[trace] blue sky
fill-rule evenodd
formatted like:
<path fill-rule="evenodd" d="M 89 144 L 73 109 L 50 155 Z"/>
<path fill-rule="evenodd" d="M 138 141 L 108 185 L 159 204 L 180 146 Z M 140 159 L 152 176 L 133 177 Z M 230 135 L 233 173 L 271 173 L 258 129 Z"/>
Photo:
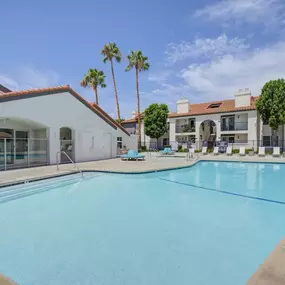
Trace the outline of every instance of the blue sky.
<path fill-rule="evenodd" d="M 108 87 L 99 93 L 101 106 L 110 114 L 116 116 L 114 93 L 109 64 L 104 64 L 100 52 L 105 43 L 115 41 L 120 48 L 124 57 L 132 50 L 141 49 L 149 58 L 151 70 L 140 75 L 142 109 L 154 102 L 163 102 L 169 104 L 171 110 L 175 111 L 175 103 L 178 98 L 187 96 L 191 102 L 213 101 L 225 98 L 231 98 L 237 89 L 248 87 L 252 89 L 253 95 L 258 95 L 262 86 L 268 80 L 285 76 L 285 3 L 281 0 L 201 0 L 197 1 L 181 0 L 147 0 L 143 1 L 131 0 L 116 1 L 112 0 L 100 1 L 88 0 L 74 1 L 51 0 L 47 1 L 25 0 L 14 0 L 1 3 L 0 29 L 1 33 L 0 58 L 0 83 L 14 90 L 62 85 L 69 84 L 89 101 L 94 101 L 93 90 L 80 88 L 80 80 L 90 67 L 102 69 L 106 72 Z M 128 118 L 136 107 L 135 78 L 134 72 L 125 73 L 126 59 L 115 66 L 122 117 Z"/>

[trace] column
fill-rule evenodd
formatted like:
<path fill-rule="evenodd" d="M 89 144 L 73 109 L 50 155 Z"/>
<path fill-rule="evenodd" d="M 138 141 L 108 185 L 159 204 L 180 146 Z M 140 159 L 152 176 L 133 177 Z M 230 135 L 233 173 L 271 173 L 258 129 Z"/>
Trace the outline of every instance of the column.
<path fill-rule="evenodd" d="M 48 150 L 49 160 L 49 164 L 56 164 L 57 162 L 57 154 L 59 150 L 60 152 L 60 135 L 59 128 L 49 128 L 48 131 Z"/>

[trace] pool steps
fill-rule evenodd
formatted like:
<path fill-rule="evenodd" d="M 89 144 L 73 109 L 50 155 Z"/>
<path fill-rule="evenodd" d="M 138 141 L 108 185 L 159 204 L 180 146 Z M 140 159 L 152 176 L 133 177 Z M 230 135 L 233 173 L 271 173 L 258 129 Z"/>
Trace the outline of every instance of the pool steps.
<path fill-rule="evenodd" d="M 84 181 L 103 175 L 104 174 L 97 174 L 91 173 L 89 174 L 85 174 L 83 180 L 80 174 L 70 176 L 66 176 L 52 179 L 42 180 L 37 182 L 27 183 L 19 185 L 11 186 L 0 189 L 0 203 L 8 202 L 9 201 L 39 193 L 70 185 Z"/>

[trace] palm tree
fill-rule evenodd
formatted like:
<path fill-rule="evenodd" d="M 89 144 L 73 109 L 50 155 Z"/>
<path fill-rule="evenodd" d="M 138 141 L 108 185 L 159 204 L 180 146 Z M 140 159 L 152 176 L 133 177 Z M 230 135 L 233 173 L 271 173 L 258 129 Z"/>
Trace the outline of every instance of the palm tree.
<path fill-rule="evenodd" d="M 122 61 L 121 60 L 121 54 L 120 50 L 116 44 L 117 43 L 109 43 L 108 45 L 104 45 L 104 47 L 101 52 L 101 53 L 104 57 L 104 63 L 105 63 L 110 60 L 111 66 L 112 75 L 113 79 L 114 87 L 116 101 L 118 120 L 118 121 L 121 125 L 120 110 L 118 95 L 114 70 L 113 60 L 115 59 L 118 62 Z"/>
<path fill-rule="evenodd" d="M 89 87 L 93 88 L 94 91 L 96 96 L 96 104 L 99 105 L 98 88 L 98 87 L 105 88 L 108 86 L 105 83 L 105 77 L 106 77 L 103 71 L 102 70 L 94 69 L 89 69 L 88 73 L 84 76 L 84 78 L 80 83 L 82 87 Z"/>
<path fill-rule="evenodd" d="M 126 69 L 126 71 L 130 71 L 131 70 L 135 67 L 136 73 L 136 84 L 138 113 L 137 115 L 138 119 L 139 140 L 139 143 L 141 143 L 141 125 L 140 108 L 140 104 L 139 85 L 139 72 L 146 71 L 144 70 L 149 70 L 150 65 L 148 61 L 148 57 L 144 56 L 142 52 L 143 51 L 132 51 L 130 52 L 132 53 L 127 56 L 129 63 Z"/>

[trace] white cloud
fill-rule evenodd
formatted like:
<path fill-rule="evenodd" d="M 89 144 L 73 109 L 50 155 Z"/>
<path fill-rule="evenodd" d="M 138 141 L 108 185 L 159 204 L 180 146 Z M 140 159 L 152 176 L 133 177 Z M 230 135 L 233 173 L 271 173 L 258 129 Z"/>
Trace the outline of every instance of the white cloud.
<path fill-rule="evenodd" d="M 243 54 L 233 55 L 225 55 L 217 59 L 213 59 L 206 63 L 192 64 L 186 69 L 182 71 L 181 75 L 190 88 L 191 90 L 190 94 L 199 94 L 203 96 L 203 100 L 216 100 L 222 98 L 231 98 L 237 89 L 248 87 L 252 89 L 254 95 L 259 95 L 262 87 L 266 81 L 279 78 L 284 77 L 285 73 L 285 56 L 284 52 L 285 48 L 285 42 L 280 42 L 269 47 L 261 49 L 249 51 L 245 51 Z"/>
<path fill-rule="evenodd" d="M 171 70 L 161 70 L 159 71 L 150 73 L 149 77 L 148 75 L 148 80 L 151 81 L 157 82 L 161 82 L 165 81 L 171 76 L 172 72 Z"/>
<path fill-rule="evenodd" d="M 175 109 L 175 104 L 177 100 L 183 97 L 189 97 L 189 95 L 191 91 L 191 89 L 188 84 L 183 83 L 185 82 L 172 84 L 173 83 L 167 83 L 163 82 L 158 84 L 158 88 L 155 89 L 149 92 L 144 92 L 143 96 L 141 96 L 141 101 L 144 109 L 145 108 L 150 104 L 153 103 L 163 103 L 167 104 L 170 108 L 170 109 L 174 111 Z"/>
<path fill-rule="evenodd" d="M 0 71 L 0 84 L 1 84 L 12 90 L 20 90 L 24 89 L 37 88 L 48 87 L 53 86 L 59 83 L 59 75 L 55 72 L 51 70 L 40 70 L 33 66 L 29 65 L 30 66 L 23 66 L 18 68 L 9 74 L 5 74 Z"/>
<path fill-rule="evenodd" d="M 178 44 L 172 43 L 167 46 L 165 53 L 169 64 L 173 64 L 179 61 L 184 60 L 188 58 L 194 59 L 201 58 L 211 58 L 216 56 L 220 56 L 226 54 L 233 54 L 242 52 L 250 47 L 245 42 L 245 40 L 237 37 L 230 39 L 224 34 L 222 34 L 216 38 L 197 38 L 192 42 L 187 42 L 183 41 Z"/>
<path fill-rule="evenodd" d="M 18 82 L 14 80 L 8 76 L 3 74 L 0 74 L 0 84 L 1 84 L 10 89 L 15 90 L 19 89 L 19 87 Z"/>
<path fill-rule="evenodd" d="M 276 24 L 279 20 L 281 24 L 284 14 L 284 0 L 224 0 L 208 5 L 201 9 L 196 11 L 194 14 L 195 17 L 202 17 L 211 20 L 220 20 L 232 23 L 236 22 L 253 23 L 257 22 L 267 26 L 272 24 Z"/>

